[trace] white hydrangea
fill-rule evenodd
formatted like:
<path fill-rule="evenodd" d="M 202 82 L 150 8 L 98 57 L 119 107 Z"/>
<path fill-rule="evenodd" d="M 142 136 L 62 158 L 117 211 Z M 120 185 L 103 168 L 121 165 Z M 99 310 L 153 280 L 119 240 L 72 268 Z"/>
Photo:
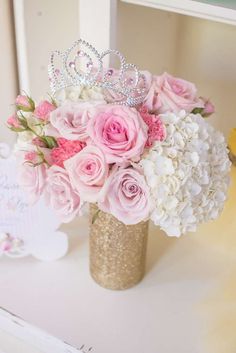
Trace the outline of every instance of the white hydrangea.
<path fill-rule="evenodd" d="M 101 88 L 99 87 L 76 86 L 71 86 L 60 90 L 56 92 L 54 96 L 55 100 L 58 105 L 62 105 L 65 101 L 69 100 L 75 102 L 79 101 L 80 100 L 87 100 L 104 101 L 105 104 L 104 96 Z"/>
<path fill-rule="evenodd" d="M 229 172 L 231 163 L 228 158 L 228 153 L 226 144 L 223 135 L 206 122 L 200 115 L 189 114 L 182 111 L 177 115 L 169 113 L 160 116 L 166 128 L 167 138 L 162 142 L 156 142 L 152 148 L 143 156 L 141 163 L 153 200 L 154 207 L 151 216 L 152 221 L 162 229 L 170 236 L 179 236 L 188 231 L 195 231 L 198 224 L 217 218 L 223 208 L 224 202 L 226 198 L 229 181 Z"/>

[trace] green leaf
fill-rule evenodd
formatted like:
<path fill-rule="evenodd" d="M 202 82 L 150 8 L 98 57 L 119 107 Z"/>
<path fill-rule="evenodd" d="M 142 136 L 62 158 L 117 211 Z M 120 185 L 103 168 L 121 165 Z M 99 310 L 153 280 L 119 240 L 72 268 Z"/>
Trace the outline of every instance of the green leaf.
<path fill-rule="evenodd" d="M 30 107 L 26 107 L 21 105 L 16 105 L 17 110 L 20 110 L 26 112 L 31 112 L 34 110 Z"/>
<path fill-rule="evenodd" d="M 95 213 L 92 218 L 92 224 L 94 224 L 99 215 L 100 211 L 100 209 L 98 209 Z"/>
<path fill-rule="evenodd" d="M 26 164 L 34 168 L 35 167 L 39 166 L 40 165 L 44 164 L 44 161 L 43 160 L 37 163 L 33 163 L 30 161 L 26 161 L 22 164 Z"/>
<path fill-rule="evenodd" d="M 33 100 L 30 96 L 27 96 L 31 107 L 31 111 L 34 111 L 35 109 L 35 104 Z"/>
<path fill-rule="evenodd" d="M 40 137 L 47 147 L 51 149 L 58 146 L 56 140 L 53 136 L 43 136 L 41 137 Z"/>
<path fill-rule="evenodd" d="M 24 128 L 20 128 L 10 127 L 10 131 L 11 130 L 18 133 L 21 132 L 26 131 L 26 129 Z"/>
<path fill-rule="evenodd" d="M 51 94 L 49 93 L 47 93 L 50 99 L 52 104 L 57 108 L 57 104 L 55 100 Z"/>
<path fill-rule="evenodd" d="M 29 111 L 34 111 L 35 109 L 35 103 L 33 99 L 24 91 L 23 91 L 27 97 L 31 107 L 31 110 Z"/>
<path fill-rule="evenodd" d="M 194 114 L 201 114 L 203 112 L 204 108 L 194 108 L 191 113 Z"/>
<path fill-rule="evenodd" d="M 26 129 L 28 128 L 28 124 L 26 119 L 24 117 L 22 118 L 23 117 L 18 117 L 18 119 L 20 122 L 20 123 L 22 126 L 23 127 Z"/>

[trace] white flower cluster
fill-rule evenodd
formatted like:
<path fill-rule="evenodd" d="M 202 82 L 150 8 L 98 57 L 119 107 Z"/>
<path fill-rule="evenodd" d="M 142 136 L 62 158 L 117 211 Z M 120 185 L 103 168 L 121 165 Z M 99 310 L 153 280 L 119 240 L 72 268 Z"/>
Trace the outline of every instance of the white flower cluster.
<path fill-rule="evenodd" d="M 143 156 L 141 162 L 153 200 L 153 210 L 151 216 L 152 221 L 162 229 L 170 236 L 179 236 L 188 231 L 195 231 L 198 224 L 217 218 L 222 210 L 226 197 L 229 181 L 229 172 L 231 163 L 228 158 L 228 153 L 226 144 L 223 135 L 219 132 L 215 131 L 200 115 L 190 114 L 181 111 L 178 115 L 171 113 L 167 113 L 160 116 L 166 128 L 166 139 L 162 142 L 156 142 L 152 148 Z"/>
<path fill-rule="evenodd" d="M 64 89 L 62 89 L 56 92 L 54 96 L 57 104 L 62 105 L 65 101 L 70 100 L 68 101 L 76 102 L 81 100 L 86 101 L 91 100 L 100 101 L 104 101 L 104 95 L 102 89 L 99 87 L 76 86 L 72 86 Z"/>

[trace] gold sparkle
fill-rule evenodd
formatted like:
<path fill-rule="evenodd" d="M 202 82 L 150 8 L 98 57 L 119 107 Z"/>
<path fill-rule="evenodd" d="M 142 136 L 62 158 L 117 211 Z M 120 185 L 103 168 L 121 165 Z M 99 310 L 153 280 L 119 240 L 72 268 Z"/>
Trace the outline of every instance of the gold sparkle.
<path fill-rule="evenodd" d="M 100 211 L 97 213 L 98 207 L 92 203 L 90 206 L 90 269 L 91 275 L 96 282 L 103 287 L 115 290 L 121 290 L 129 288 L 140 282 L 144 275 L 148 233 L 148 222 L 141 222 L 135 225 L 126 225 L 119 221 L 113 215 Z M 92 223 L 93 218 L 94 222 Z"/>

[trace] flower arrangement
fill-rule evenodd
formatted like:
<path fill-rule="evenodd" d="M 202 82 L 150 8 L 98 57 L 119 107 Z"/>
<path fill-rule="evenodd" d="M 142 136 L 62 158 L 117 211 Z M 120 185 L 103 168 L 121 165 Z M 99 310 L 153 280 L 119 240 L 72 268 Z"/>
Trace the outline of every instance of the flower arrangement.
<path fill-rule="evenodd" d="M 16 112 L 7 121 L 9 128 L 19 134 L 17 148 L 21 163 L 20 179 L 22 184 L 28 191 L 30 198 L 34 202 L 42 196 L 61 218 L 63 222 L 68 222 L 81 213 L 86 203 L 96 203 L 101 210 L 110 213 L 126 225 L 133 224 L 150 219 L 170 236 L 179 236 L 188 231 L 195 231 L 198 224 L 214 219 L 220 214 L 226 197 L 229 180 L 230 163 L 226 144 L 222 134 L 214 129 L 204 118 L 214 113 L 214 107 L 210 101 L 199 96 L 194 84 L 165 73 L 159 76 L 152 75 L 148 72 L 141 72 L 142 81 L 131 100 L 131 91 L 124 91 L 128 97 L 124 103 L 120 98 L 121 91 L 116 89 L 117 85 L 101 84 L 94 84 L 87 75 L 87 83 L 82 80 L 63 85 L 54 86 L 53 98 L 37 102 L 27 95 L 21 95 L 16 98 Z M 126 64 L 125 81 L 127 85 L 134 80 L 132 74 L 132 67 Z M 110 69 L 105 72 L 105 77 L 117 79 L 120 74 L 118 70 Z M 71 68 L 75 67 L 75 60 L 67 65 Z M 76 56 L 89 56 L 81 51 Z M 76 70 L 77 77 L 81 78 L 81 74 Z M 54 69 L 55 78 L 59 73 Z M 96 76 L 97 82 L 103 80 Z M 137 91 L 142 98 L 137 97 Z"/>

